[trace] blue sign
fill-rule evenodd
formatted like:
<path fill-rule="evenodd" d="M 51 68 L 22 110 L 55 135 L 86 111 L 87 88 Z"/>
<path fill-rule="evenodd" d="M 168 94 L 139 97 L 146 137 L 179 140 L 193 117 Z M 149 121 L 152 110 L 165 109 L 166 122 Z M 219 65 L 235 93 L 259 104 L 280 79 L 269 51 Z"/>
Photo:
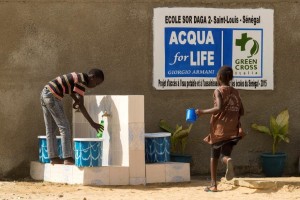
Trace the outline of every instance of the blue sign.
<path fill-rule="evenodd" d="M 167 27 L 165 30 L 165 77 L 216 77 L 219 68 L 224 65 L 233 66 L 233 44 L 236 44 L 233 40 L 233 32 L 238 29 L 207 28 L 177 28 Z"/>

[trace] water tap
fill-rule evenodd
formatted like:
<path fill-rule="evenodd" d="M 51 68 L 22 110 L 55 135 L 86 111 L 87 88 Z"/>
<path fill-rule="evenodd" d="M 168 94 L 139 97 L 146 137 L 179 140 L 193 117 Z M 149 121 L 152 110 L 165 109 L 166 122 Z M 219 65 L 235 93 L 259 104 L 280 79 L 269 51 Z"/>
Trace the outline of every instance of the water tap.
<path fill-rule="evenodd" d="M 103 117 L 111 117 L 111 115 L 107 113 L 107 112 L 106 110 L 102 116 Z"/>

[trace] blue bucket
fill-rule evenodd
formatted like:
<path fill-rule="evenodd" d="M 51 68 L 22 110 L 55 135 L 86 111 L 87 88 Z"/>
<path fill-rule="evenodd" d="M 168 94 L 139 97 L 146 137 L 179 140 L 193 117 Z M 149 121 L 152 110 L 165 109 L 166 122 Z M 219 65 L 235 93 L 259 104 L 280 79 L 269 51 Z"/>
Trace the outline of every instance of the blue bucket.
<path fill-rule="evenodd" d="M 165 132 L 161 132 L 163 133 L 145 133 L 145 159 L 146 163 L 155 163 L 170 162 L 170 139 L 171 133 Z"/>
<path fill-rule="evenodd" d="M 186 121 L 190 123 L 194 123 L 197 119 L 197 116 L 194 108 L 190 108 L 186 110 Z"/>
<path fill-rule="evenodd" d="M 39 142 L 39 161 L 42 163 L 50 163 L 50 159 L 48 155 L 47 144 L 46 136 L 38 136 Z M 59 158 L 63 159 L 62 158 L 62 149 L 61 140 L 61 136 L 56 136 L 57 142 L 57 150 Z"/>
<path fill-rule="evenodd" d="M 102 166 L 102 153 L 103 139 L 101 138 L 74 138 L 75 156 L 75 165 L 78 167 L 97 167 Z"/>

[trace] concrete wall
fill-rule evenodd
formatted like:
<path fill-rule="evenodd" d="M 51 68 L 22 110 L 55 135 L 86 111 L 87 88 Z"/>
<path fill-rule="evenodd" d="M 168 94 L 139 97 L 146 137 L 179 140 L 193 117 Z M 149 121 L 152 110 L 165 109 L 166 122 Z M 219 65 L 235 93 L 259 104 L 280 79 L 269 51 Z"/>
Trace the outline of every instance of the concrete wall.
<path fill-rule="evenodd" d="M 152 24 L 153 8 L 157 7 L 176 6 L 230 8 L 274 8 L 274 52 L 274 71 L 275 87 L 274 91 L 241 91 L 247 116 L 242 119 L 243 125 L 249 135 L 236 146 L 233 155 L 237 166 L 242 172 L 251 173 L 259 173 L 259 162 L 258 158 L 260 153 L 271 149 L 271 139 L 263 135 L 256 133 L 250 129 L 250 123 L 255 122 L 268 123 L 269 115 L 276 114 L 285 108 L 290 110 L 290 144 L 280 144 L 280 149 L 288 154 L 286 173 L 296 173 L 298 157 L 300 153 L 300 131 L 299 97 L 300 73 L 298 69 L 300 60 L 300 17 L 299 13 L 300 5 L 295 1 L 276 1 L 228 0 L 220 2 L 215 0 L 211 1 L 195 0 L 186 1 L 172 0 L 159 1 L 155 0 L 143 1 L 116 0 L 56 1 L 49 0 L 33 1 L 0 1 L 0 95 L 0 176 L 20 177 L 29 175 L 29 161 L 38 159 L 37 135 L 45 135 L 42 111 L 40 107 L 39 96 L 44 85 L 50 80 L 59 75 L 73 71 L 84 72 L 93 67 L 99 67 L 104 70 L 106 78 L 102 85 L 93 90 L 88 90 L 86 94 L 125 95 L 131 95 L 138 94 L 145 95 L 145 126 L 146 132 L 159 131 L 158 121 L 163 118 L 173 123 L 184 123 L 185 109 L 189 107 L 199 107 L 206 108 L 212 106 L 212 90 L 158 91 L 152 87 L 152 42 Z M 188 143 L 187 152 L 193 155 L 192 173 L 200 173 L 204 174 L 209 172 L 209 146 L 203 143 L 202 139 L 208 133 L 209 123 L 209 115 L 201 118 L 193 128 Z M 69 96 L 64 99 L 66 112 L 71 122 L 71 101 Z"/>

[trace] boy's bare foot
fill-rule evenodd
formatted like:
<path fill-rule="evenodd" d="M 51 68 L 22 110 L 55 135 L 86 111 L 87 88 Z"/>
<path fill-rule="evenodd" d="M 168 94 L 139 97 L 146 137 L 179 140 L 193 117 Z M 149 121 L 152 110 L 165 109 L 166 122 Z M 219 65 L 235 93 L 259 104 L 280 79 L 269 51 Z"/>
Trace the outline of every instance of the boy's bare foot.
<path fill-rule="evenodd" d="M 227 181 L 232 180 L 234 177 L 234 172 L 232 160 L 231 158 L 228 158 L 227 163 L 227 167 L 225 177 Z"/>
<path fill-rule="evenodd" d="M 65 158 L 64 161 L 64 165 L 74 165 L 75 162 L 73 158 L 71 157 L 67 157 L 69 158 Z"/>
<path fill-rule="evenodd" d="M 54 165 L 55 164 L 62 164 L 65 162 L 63 160 L 58 157 L 54 157 L 56 158 L 51 158 L 50 160 L 50 164 Z"/>

